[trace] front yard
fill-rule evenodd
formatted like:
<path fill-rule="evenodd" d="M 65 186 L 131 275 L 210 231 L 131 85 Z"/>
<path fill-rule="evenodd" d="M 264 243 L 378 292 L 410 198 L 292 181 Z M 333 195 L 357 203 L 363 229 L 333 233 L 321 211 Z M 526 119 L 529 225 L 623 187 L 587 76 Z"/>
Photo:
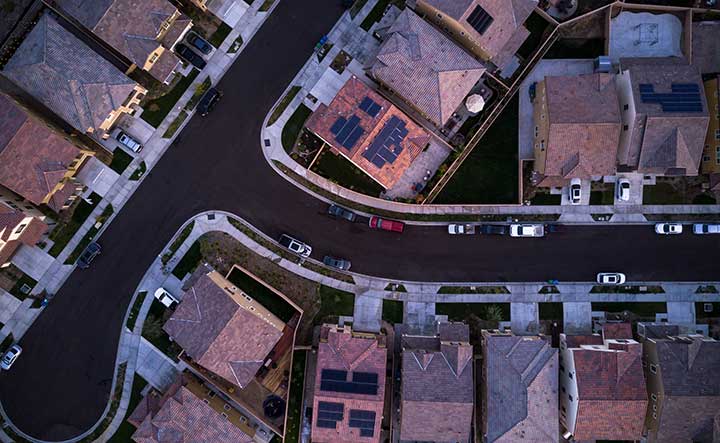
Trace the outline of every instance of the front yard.
<path fill-rule="evenodd" d="M 172 88 L 164 94 L 155 98 L 144 100 L 142 104 L 143 111 L 141 115 L 142 119 L 155 128 L 159 126 L 183 94 L 196 78 L 200 71 L 194 68 L 188 75 L 177 80 Z"/>
<path fill-rule="evenodd" d="M 307 352 L 303 350 L 294 351 L 290 390 L 288 396 L 287 427 L 285 431 L 284 443 L 295 443 L 299 442 L 299 434 L 302 421 L 301 415 L 302 411 L 304 384 L 304 373 L 305 369 Z"/>
<path fill-rule="evenodd" d="M 178 344 L 170 340 L 169 335 L 161 328 L 172 314 L 172 311 L 160 303 L 157 299 L 154 298 L 142 328 L 142 336 L 154 346 L 174 361 L 179 362 L 178 356 L 182 350 Z"/>
<path fill-rule="evenodd" d="M 342 186 L 360 193 L 376 197 L 383 191 L 383 187 L 372 179 L 351 162 L 341 155 L 337 155 L 326 149 L 320 155 L 310 170 L 329 180 Z"/>
<path fill-rule="evenodd" d="M 84 199 L 80 199 L 79 203 L 75 206 L 69 219 L 61 222 L 49 235 L 49 239 L 54 242 L 48 253 L 54 257 L 58 256 L 80 227 L 90 215 L 101 200 L 101 196 L 93 192 L 88 198 L 90 200 L 90 204 Z"/>
<path fill-rule="evenodd" d="M 312 113 L 312 110 L 303 104 L 299 104 L 301 105 L 296 109 L 283 128 L 281 135 L 282 144 L 286 152 L 291 153 L 300 133 L 305 123 Z"/>
<path fill-rule="evenodd" d="M 658 177 L 655 185 L 652 186 L 648 185 L 643 188 L 643 204 L 650 205 L 681 204 L 716 204 L 716 199 L 711 193 L 703 192 L 702 185 L 706 178 L 704 177 Z"/>

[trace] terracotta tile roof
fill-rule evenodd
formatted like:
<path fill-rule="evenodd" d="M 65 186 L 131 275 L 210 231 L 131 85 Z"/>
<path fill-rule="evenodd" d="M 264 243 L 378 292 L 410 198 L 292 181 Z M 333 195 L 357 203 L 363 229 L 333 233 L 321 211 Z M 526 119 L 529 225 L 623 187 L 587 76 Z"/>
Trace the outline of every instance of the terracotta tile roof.
<path fill-rule="evenodd" d="M 387 350 L 385 346 L 384 337 L 353 333 L 349 328 L 344 329 L 338 326 L 323 325 L 318 349 L 315 379 L 311 438 L 313 442 L 325 442 L 329 443 L 346 442 L 362 443 L 379 442 L 384 403 Z M 378 387 L 376 395 L 368 394 L 340 392 L 320 389 L 323 370 L 334 370 L 347 371 L 347 380 L 352 380 L 354 373 L 365 373 L 376 374 Z M 318 426 L 319 410 L 319 402 L 335 403 L 341 405 L 342 419 L 337 421 L 334 428 Z M 375 418 L 372 436 L 360 436 L 359 428 L 350 426 L 351 410 L 369 411 Z"/>
<path fill-rule="evenodd" d="M 403 337 L 402 367 L 401 420 L 400 439 L 414 441 L 468 441 L 471 427 L 474 401 L 473 386 L 473 347 L 466 341 L 450 341 L 445 339 L 464 338 L 469 333 L 467 325 L 455 324 L 455 329 L 442 329 L 443 335 L 435 337 L 431 345 L 420 348 L 411 347 L 410 345 L 423 343 L 413 340 L 413 337 Z"/>
<path fill-rule="evenodd" d="M 405 171 L 431 140 L 431 135 L 396 107 L 353 75 L 338 92 L 329 106 L 321 105 L 307 121 L 306 127 L 333 147 L 335 151 L 343 154 L 362 170 L 372 177 L 386 189 L 394 186 L 400 179 Z M 391 120 L 403 122 L 408 132 L 399 146 L 393 145 L 393 149 L 397 158 L 392 162 L 384 162 L 380 168 L 364 156 L 368 149 L 378 138 Z M 359 118 L 358 126 L 364 130 L 352 149 L 347 149 L 337 142 L 336 137 L 332 132 L 333 125 L 341 118 L 348 120 L 354 116 Z M 367 97 L 381 107 L 375 117 L 358 108 Z"/>
<path fill-rule="evenodd" d="M 23 244 L 30 246 L 34 246 L 48 230 L 48 226 L 42 221 L 35 217 L 29 217 L 25 214 L 19 211 L 9 208 L 0 202 L 0 266 L 10 261 L 17 249 Z M 15 232 L 23 224 L 27 224 L 22 230 L 19 235 Z"/>
<path fill-rule="evenodd" d="M 28 34 L 15 53 L 5 66 L 3 74 L 63 119 L 73 127 L 82 133 L 91 130 L 94 137 L 99 138 L 102 134 L 100 127 L 112 111 L 118 109 L 127 99 L 137 85 L 114 66 L 66 30 L 45 12 L 40 18 L 33 30 Z"/>
<path fill-rule="evenodd" d="M 614 339 L 633 339 L 632 327 L 631 323 L 625 322 L 619 323 L 605 323 L 602 328 L 603 337 L 605 340 Z"/>
<path fill-rule="evenodd" d="M 489 57 L 494 64 L 501 67 L 507 63 L 530 34 L 523 24 L 530 15 L 537 4 L 537 0 L 421 0 L 452 18 L 463 26 L 466 32 L 482 49 Z M 479 5 L 493 20 L 482 35 L 468 23 L 468 18 Z"/>
<path fill-rule="evenodd" d="M 215 271 L 200 277 L 197 281 L 184 295 L 180 304 L 163 328 L 184 350 L 188 356 L 200 365 L 238 386 L 245 387 L 254 377 L 268 355 L 282 335 L 284 324 L 264 307 L 239 290 Z"/>
<path fill-rule="evenodd" d="M 483 330 L 483 358 L 485 391 L 483 410 L 483 428 L 488 442 L 507 441 L 556 442 L 559 437 L 557 400 L 558 396 L 558 352 L 545 340 L 541 337 L 516 336 L 504 333 L 494 334 Z"/>
<path fill-rule="evenodd" d="M 406 7 L 391 27 L 385 40 L 382 44 L 370 71 L 374 77 L 396 92 L 438 126 L 443 126 L 449 119 L 484 73 L 486 68 L 456 44 Z"/>

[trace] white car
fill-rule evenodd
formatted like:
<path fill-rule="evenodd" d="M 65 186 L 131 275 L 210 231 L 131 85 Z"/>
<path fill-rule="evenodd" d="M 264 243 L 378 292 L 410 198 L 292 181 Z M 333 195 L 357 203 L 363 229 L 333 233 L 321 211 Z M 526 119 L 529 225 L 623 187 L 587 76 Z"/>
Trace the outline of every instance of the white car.
<path fill-rule="evenodd" d="M 155 291 L 154 296 L 157 300 L 161 302 L 165 307 L 170 307 L 175 303 L 179 303 L 179 300 L 176 298 L 164 288 L 160 287 Z"/>
<path fill-rule="evenodd" d="M 116 136 L 116 139 L 122 144 L 133 151 L 133 152 L 138 153 L 142 150 L 143 146 L 137 141 L 124 132 L 123 131 L 119 131 Z"/>
<path fill-rule="evenodd" d="M 682 224 L 676 223 L 659 223 L 655 225 L 655 233 L 663 235 L 671 235 L 682 234 Z"/>
<path fill-rule="evenodd" d="M 720 234 L 720 224 L 693 224 L 693 233 L 701 235 L 708 234 Z"/>
<path fill-rule="evenodd" d="M 624 178 L 617 181 L 617 196 L 618 200 L 623 201 L 629 201 L 630 197 L 630 181 Z"/>
<path fill-rule="evenodd" d="M 570 183 L 569 194 L 569 198 L 572 205 L 577 205 L 581 203 L 582 192 L 581 191 L 581 179 L 577 178 L 573 178 Z"/>
<path fill-rule="evenodd" d="M 22 352 L 22 348 L 17 344 L 10 347 L 6 353 L 5 353 L 0 361 L 0 367 L 4 370 L 9 370 L 14 363 Z"/>
<path fill-rule="evenodd" d="M 622 273 L 598 273 L 597 276 L 597 283 L 604 285 L 619 285 L 624 284 L 626 280 L 626 276 Z"/>
<path fill-rule="evenodd" d="M 288 249 L 292 252 L 297 254 L 303 257 L 309 257 L 312 252 L 312 248 L 308 245 L 286 234 L 282 234 L 278 242 L 279 244 Z"/>
<path fill-rule="evenodd" d="M 544 237 L 544 225 L 540 224 L 510 224 L 510 237 Z"/>

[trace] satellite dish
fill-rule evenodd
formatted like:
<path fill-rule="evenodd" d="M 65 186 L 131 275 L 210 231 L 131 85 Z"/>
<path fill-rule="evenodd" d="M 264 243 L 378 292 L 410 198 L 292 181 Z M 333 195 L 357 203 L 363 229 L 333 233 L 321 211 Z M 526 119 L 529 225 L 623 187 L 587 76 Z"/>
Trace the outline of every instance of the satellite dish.
<path fill-rule="evenodd" d="M 480 112 L 484 109 L 485 105 L 485 100 L 482 96 L 477 94 L 473 94 L 467 98 L 465 105 L 469 112 L 475 114 Z"/>

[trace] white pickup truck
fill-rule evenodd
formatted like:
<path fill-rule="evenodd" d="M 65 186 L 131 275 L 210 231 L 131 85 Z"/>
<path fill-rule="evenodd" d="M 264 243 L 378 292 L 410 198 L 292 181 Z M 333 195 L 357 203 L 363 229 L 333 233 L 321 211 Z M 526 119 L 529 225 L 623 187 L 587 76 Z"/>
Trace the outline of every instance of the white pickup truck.
<path fill-rule="evenodd" d="M 475 225 L 469 224 L 448 224 L 448 233 L 453 235 L 475 234 Z"/>
<path fill-rule="evenodd" d="M 511 224 L 510 227 L 510 237 L 544 237 L 544 225 L 540 224 Z"/>

